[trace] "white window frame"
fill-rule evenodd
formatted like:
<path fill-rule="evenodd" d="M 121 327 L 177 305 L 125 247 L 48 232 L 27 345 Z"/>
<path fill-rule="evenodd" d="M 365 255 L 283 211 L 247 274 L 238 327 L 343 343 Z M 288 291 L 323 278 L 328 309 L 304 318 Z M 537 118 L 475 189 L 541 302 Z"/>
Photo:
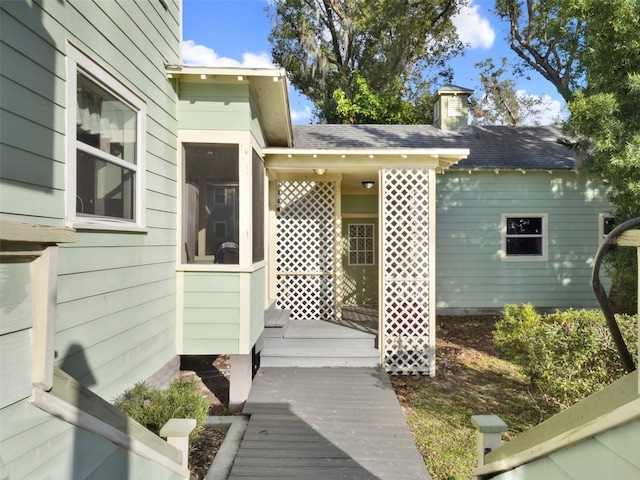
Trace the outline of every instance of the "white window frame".
<path fill-rule="evenodd" d="M 604 232 L 604 223 L 605 219 L 615 219 L 614 215 L 613 215 L 609 213 L 599 213 L 598 228 L 598 243 L 601 243 L 604 239 L 606 235 Z"/>
<path fill-rule="evenodd" d="M 548 238 L 549 234 L 548 227 L 548 213 L 526 213 L 503 213 L 501 216 L 501 236 L 502 242 L 501 257 L 502 261 L 514 261 L 518 262 L 525 261 L 548 261 Z M 507 218 L 542 218 L 542 233 L 540 236 L 542 239 L 542 255 L 507 255 Z"/>
<path fill-rule="evenodd" d="M 376 240 L 375 223 L 349 223 L 347 226 L 347 239 L 348 245 L 347 252 L 348 266 L 375 266 L 376 262 L 376 249 L 375 238 Z M 352 251 L 351 246 L 351 239 L 359 237 L 352 237 L 350 231 L 352 226 L 355 227 L 362 226 L 371 227 L 372 234 L 371 236 L 372 246 L 371 251 L 372 261 L 371 263 L 367 263 L 351 262 L 351 255 Z M 365 252 L 369 251 L 366 248 L 364 251 Z M 367 237 L 364 238 L 366 241 Z M 357 254 L 359 251 L 356 251 Z"/>
<path fill-rule="evenodd" d="M 122 83 L 93 60 L 71 44 L 67 44 L 67 61 L 66 65 L 67 83 L 67 112 L 66 147 L 67 151 L 66 172 L 66 224 L 72 228 L 109 230 L 145 231 L 146 219 L 146 103 Z M 107 158 L 99 151 L 83 144 L 81 149 L 87 151 L 114 165 L 122 166 L 133 172 L 135 177 L 134 190 L 134 205 L 133 220 L 96 216 L 87 217 L 76 215 L 76 197 L 77 151 L 80 143 L 76 136 L 76 114 L 77 76 L 79 72 L 86 76 L 137 112 L 135 164 L 112 158 Z"/>

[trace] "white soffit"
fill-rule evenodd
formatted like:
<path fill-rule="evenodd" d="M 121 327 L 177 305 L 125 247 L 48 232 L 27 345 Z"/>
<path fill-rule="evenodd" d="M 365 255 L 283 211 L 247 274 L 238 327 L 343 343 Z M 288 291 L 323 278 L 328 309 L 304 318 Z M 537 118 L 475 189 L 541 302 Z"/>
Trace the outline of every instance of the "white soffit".
<path fill-rule="evenodd" d="M 444 149 L 440 148 L 428 149 L 399 149 L 395 148 L 381 149 L 301 149 L 279 148 L 267 148 L 262 150 L 267 168 L 274 170 L 293 171 L 305 171 L 311 168 L 325 168 L 337 172 L 358 171 L 364 167 L 377 169 L 392 167 L 415 168 L 434 168 L 438 171 L 444 171 L 469 155 L 469 149 Z"/>

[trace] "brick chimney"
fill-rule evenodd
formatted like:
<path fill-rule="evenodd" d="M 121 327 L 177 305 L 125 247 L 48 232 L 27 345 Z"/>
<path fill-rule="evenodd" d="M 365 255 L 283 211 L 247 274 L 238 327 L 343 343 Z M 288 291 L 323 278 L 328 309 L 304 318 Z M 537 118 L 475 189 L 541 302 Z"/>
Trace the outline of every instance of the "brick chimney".
<path fill-rule="evenodd" d="M 434 101 L 434 126 L 444 130 L 452 130 L 464 128 L 468 126 L 468 102 L 470 95 L 474 92 L 472 90 L 449 84 L 447 84 L 437 91 Z"/>

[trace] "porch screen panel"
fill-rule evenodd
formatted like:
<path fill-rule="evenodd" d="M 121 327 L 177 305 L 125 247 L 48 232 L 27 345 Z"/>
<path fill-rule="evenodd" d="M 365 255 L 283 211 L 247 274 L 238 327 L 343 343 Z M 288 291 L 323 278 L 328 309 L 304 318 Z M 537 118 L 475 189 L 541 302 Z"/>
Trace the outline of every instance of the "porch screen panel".
<path fill-rule="evenodd" d="M 382 178 L 383 224 L 382 229 L 382 300 L 384 320 L 383 329 L 383 364 L 388 372 L 395 374 L 430 374 L 435 362 L 434 339 L 430 338 L 429 257 L 429 221 L 434 219 L 429 219 L 429 171 L 422 169 L 388 169 L 382 171 Z"/>
<path fill-rule="evenodd" d="M 320 182 L 312 181 L 282 181 L 277 183 L 277 238 L 276 242 L 277 294 L 277 304 L 279 308 L 291 309 L 291 319 L 334 319 L 335 285 L 334 262 L 335 182 L 331 181 Z"/>

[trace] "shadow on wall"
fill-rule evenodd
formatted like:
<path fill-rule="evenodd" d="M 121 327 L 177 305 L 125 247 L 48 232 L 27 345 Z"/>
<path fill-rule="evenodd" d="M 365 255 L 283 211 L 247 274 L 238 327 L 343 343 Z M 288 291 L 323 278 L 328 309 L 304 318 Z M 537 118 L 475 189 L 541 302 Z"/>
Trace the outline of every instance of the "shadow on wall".
<path fill-rule="evenodd" d="M 71 461 L 72 478 L 77 479 L 87 478 L 97 474 L 112 478 L 128 478 L 129 471 L 128 454 L 121 448 L 113 448 L 104 440 L 100 440 L 94 435 L 79 427 L 74 427 L 73 454 Z M 76 343 L 70 346 L 64 356 L 59 368 L 89 389 L 97 383 L 84 352 L 85 348 L 81 345 Z M 85 396 L 81 395 L 72 404 L 82 412 L 90 411 L 95 407 Z"/>

